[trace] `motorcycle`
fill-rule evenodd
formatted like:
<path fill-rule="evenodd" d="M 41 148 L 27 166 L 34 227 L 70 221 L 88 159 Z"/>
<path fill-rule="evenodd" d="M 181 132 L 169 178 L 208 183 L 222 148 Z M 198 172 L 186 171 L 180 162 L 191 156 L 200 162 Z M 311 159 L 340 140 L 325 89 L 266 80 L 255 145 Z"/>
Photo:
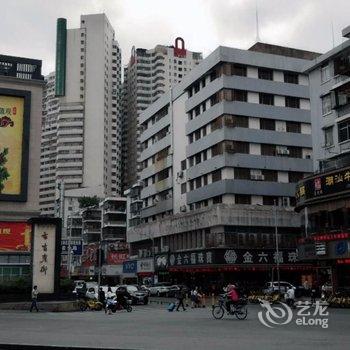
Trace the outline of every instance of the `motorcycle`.
<path fill-rule="evenodd" d="M 129 300 L 125 297 L 124 296 L 125 302 L 123 303 L 118 302 L 116 297 L 110 300 L 107 300 L 106 308 L 105 309 L 105 313 L 114 313 L 117 311 L 124 309 L 128 312 L 130 312 L 132 311 L 131 300 Z"/>
<path fill-rule="evenodd" d="M 91 299 L 85 300 L 81 299 L 80 301 L 79 299 L 79 309 L 82 311 L 90 310 L 91 311 L 101 311 L 103 308 L 103 304 L 97 300 L 95 299 Z"/>

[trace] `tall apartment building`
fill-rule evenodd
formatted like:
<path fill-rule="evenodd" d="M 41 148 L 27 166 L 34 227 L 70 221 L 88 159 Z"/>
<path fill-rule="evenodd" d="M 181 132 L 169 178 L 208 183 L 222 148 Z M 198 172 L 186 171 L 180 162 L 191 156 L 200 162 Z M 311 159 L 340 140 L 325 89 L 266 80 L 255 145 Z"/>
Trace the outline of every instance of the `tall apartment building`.
<path fill-rule="evenodd" d="M 259 271 L 261 260 L 259 254 L 273 255 L 275 224 L 279 227 L 280 249 L 296 249 L 296 240 L 300 233 L 300 219 L 294 211 L 296 182 L 312 171 L 312 149 L 308 75 L 302 73 L 306 63 L 318 56 L 316 53 L 261 43 L 257 43 L 247 51 L 224 47 L 218 48 L 178 84 L 141 114 L 139 120 L 142 131 L 140 138 L 142 150 L 140 157 L 143 207 L 140 214 L 145 224 L 128 230 L 128 239 L 134 254 L 145 245 L 151 234 L 157 252 L 164 252 L 158 262 L 167 261 L 168 272 L 181 272 L 183 268 L 195 268 L 198 263 L 196 249 L 206 250 L 210 259 L 206 261 L 201 254 L 200 265 L 211 269 L 217 253 L 217 264 L 232 264 L 223 268 L 242 268 L 248 263 Z M 285 257 L 280 257 L 286 270 L 295 262 L 295 251 L 285 251 Z M 272 270 L 274 259 L 265 258 L 265 270 Z M 189 259 L 190 253 L 182 252 L 193 249 L 193 258 Z M 212 250 L 225 247 L 229 252 Z M 185 259 L 182 253 L 187 256 L 185 264 L 180 263 Z M 273 208 L 276 203 L 276 219 Z"/>
<path fill-rule="evenodd" d="M 59 110 L 59 100 L 55 94 L 55 74 L 54 72 L 45 77 L 45 83 L 43 91 L 43 106 L 42 119 L 41 142 L 40 180 L 40 202 L 41 212 L 43 215 L 54 216 L 55 212 L 56 186 L 57 188 L 56 177 L 57 149 L 57 122 Z"/>
<path fill-rule="evenodd" d="M 343 30 L 342 34 L 347 40 L 341 44 L 309 63 L 304 72 L 309 74 L 310 86 L 311 115 L 313 142 L 314 166 L 315 173 L 299 182 L 297 188 L 297 210 L 301 212 L 303 220 L 302 229 L 305 233 L 305 237 L 298 248 L 302 259 L 313 264 L 318 267 L 318 282 L 320 286 L 327 282 L 332 287 L 334 292 L 337 288 L 347 288 L 350 284 L 350 252 L 348 248 L 350 243 L 350 152 L 350 26 Z"/>
<path fill-rule="evenodd" d="M 181 81 L 185 75 L 195 67 L 202 59 L 202 54 L 198 52 L 193 52 L 185 49 L 185 44 L 183 38 L 176 38 L 174 46 L 157 45 L 154 49 L 147 50 L 133 47 L 130 60 L 128 66 L 124 68 L 124 110 L 123 115 L 124 121 L 124 138 L 123 142 L 125 151 L 124 156 L 124 189 L 129 188 L 137 181 L 138 159 L 140 152 L 140 144 L 139 140 L 140 132 L 140 124 L 138 119 L 141 112 L 158 99 L 162 94 Z"/>
<path fill-rule="evenodd" d="M 46 130 L 53 128 L 53 120 L 56 116 L 57 131 L 56 136 L 56 156 L 54 165 L 50 164 L 50 170 L 55 172 L 55 184 L 50 184 L 50 189 L 43 187 L 41 196 L 46 196 L 46 192 L 56 188 L 56 201 L 50 191 L 49 197 L 42 197 L 41 202 L 42 213 L 51 215 L 56 205 L 56 215 L 66 218 L 65 211 L 70 204 L 65 205 L 65 197 L 78 198 L 83 195 L 95 195 L 99 197 L 116 196 L 121 192 L 121 53 L 118 43 L 115 39 L 115 32 L 105 14 L 81 15 L 80 28 L 74 29 L 66 29 L 66 19 L 60 18 L 57 22 L 57 34 L 55 88 L 55 94 L 57 101 L 52 95 L 52 82 L 53 76 L 49 77 L 46 90 L 51 100 L 47 103 L 46 108 L 51 109 L 51 103 L 55 104 L 55 111 L 50 119 L 46 117 L 50 110 L 44 110 L 45 116 L 43 126 L 43 150 L 50 139 L 53 152 L 53 130 Z M 52 171 L 50 180 L 45 179 L 48 174 L 42 173 L 42 182 L 50 181 L 53 176 Z M 54 160 L 54 153 L 50 153 L 50 160 Z M 42 168 L 43 173 L 48 170 Z M 56 115 L 56 106 L 58 110 Z"/>

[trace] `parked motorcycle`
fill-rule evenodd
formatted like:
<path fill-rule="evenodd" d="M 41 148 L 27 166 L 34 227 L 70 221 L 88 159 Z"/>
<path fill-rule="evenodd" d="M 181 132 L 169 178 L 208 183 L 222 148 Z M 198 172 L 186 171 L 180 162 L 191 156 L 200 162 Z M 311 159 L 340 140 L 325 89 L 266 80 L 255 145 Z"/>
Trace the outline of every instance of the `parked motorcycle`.
<path fill-rule="evenodd" d="M 91 311 L 101 311 L 103 308 L 103 304 L 96 299 L 88 299 L 86 300 L 83 299 L 79 300 L 79 309 L 82 311 L 90 310 Z"/>

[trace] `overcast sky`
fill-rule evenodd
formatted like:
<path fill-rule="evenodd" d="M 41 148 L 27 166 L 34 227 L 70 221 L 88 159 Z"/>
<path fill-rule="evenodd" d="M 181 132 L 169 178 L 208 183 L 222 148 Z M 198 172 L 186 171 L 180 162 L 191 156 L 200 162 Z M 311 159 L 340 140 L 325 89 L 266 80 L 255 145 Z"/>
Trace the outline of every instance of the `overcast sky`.
<path fill-rule="evenodd" d="M 182 36 L 185 40 L 187 48 L 194 51 L 201 51 L 206 56 L 218 46 L 222 45 L 245 49 L 254 43 L 256 38 L 255 13 L 256 0 L 179 0 L 175 1 L 165 0 L 0 0 L 1 9 L 0 36 L 0 54 L 37 58 L 43 60 L 43 73 L 46 74 L 54 70 L 56 18 L 61 17 L 67 18 L 69 28 L 79 27 L 79 18 L 81 14 L 87 14 L 105 12 L 116 32 L 116 37 L 122 49 L 123 64 L 129 60 L 131 46 L 152 48 L 157 44 L 172 45 L 176 36 Z M 350 0 L 257 0 L 260 26 L 260 39 L 264 42 L 322 52 L 332 49 L 332 21 L 333 21 L 335 44 L 342 43 L 341 29 L 350 24 Z"/>

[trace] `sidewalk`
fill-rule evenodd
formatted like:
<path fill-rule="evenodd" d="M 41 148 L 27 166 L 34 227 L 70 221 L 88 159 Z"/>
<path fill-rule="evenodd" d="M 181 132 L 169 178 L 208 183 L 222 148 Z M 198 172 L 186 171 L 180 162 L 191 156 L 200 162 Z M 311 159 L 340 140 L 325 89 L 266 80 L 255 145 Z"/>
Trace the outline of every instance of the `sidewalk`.
<path fill-rule="evenodd" d="M 66 312 L 79 311 L 78 305 L 76 301 L 44 301 L 42 302 L 38 301 L 38 305 L 39 311 L 54 312 Z M 31 305 L 31 301 L 26 302 L 18 302 L 0 303 L 0 310 L 29 310 Z"/>

